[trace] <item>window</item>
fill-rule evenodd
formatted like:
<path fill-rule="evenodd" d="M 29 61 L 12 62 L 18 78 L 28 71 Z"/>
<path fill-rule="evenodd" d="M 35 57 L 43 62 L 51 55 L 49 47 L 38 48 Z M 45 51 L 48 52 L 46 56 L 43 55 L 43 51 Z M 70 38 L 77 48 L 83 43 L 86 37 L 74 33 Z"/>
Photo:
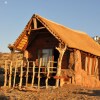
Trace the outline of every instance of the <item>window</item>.
<path fill-rule="evenodd" d="M 41 57 L 42 63 L 41 61 L 41 66 L 47 66 L 48 61 L 52 61 L 52 51 L 54 50 L 50 49 L 43 49 L 41 50 L 38 51 L 38 56 L 39 62 Z"/>

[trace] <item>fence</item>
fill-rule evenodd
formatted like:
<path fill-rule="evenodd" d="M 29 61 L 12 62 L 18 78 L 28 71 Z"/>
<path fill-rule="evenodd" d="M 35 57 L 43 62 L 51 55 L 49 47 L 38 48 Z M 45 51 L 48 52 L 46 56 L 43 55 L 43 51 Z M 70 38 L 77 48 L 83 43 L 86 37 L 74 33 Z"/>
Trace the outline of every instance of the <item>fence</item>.
<path fill-rule="evenodd" d="M 37 89 L 41 88 L 41 79 L 44 78 L 45 80 L 45 87 L 48 88 L 49 84 L 49 80 L 52 76 L 53 79 L 53 74 L 56 75 L 57 67 L 58 66 L 54 67 L 55 62 L 57 66 L 57 62 L 52 61 L 48 61 L 47 66 L 41 66 L 42 61 L 40 58 L 39 66 L 35 66 L 35 62 L 33 61 L 28 61 L 25 63 L 21 60 L 16 61 L 6 60 L 5 62 L 5 66 L 4 71 L 5 69 L 4 80 L 4 86 L 8 86 L 9 88 L 13 88 L 11 87 L 15 88 L 17 87 L 21 89 L 21 88 L 25 86 L 26 87 L 32 87 L 30 88 L 34 87 L 39 88 Z M 30 79 L 30 83 L 29 81 Z"/>

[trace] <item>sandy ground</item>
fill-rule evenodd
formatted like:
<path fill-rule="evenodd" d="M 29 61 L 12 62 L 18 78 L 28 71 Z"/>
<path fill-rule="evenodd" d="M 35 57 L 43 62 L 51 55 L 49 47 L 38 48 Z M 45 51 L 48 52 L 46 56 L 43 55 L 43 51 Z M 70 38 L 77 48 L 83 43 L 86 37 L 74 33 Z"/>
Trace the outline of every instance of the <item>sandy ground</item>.
<path fill-rule="evenodd" d="M 84 87 L 72 85 L 66 84 L 62 87 L 57 88 L 53 89 L 54 88 L 50 87 L 47 89 L 43 88 L 39 90 L 35 89 L 34 89 L 30 91 L 24 91 L 26 90 L 21 91 L 17 89 L 6 89 L 1 87 L 0 92 L 0 100 L 100 100 L 100 89 L 96 88 L 98 89 L 93 89 L 95 88 L 92 89 Z"/>
<path fill-rule="evenodd" d="M 33 88 L 28 88 L 27 92 L 26 90 L 11 89 L 5 88 L 1 85 L 5 84 L 3 83 L 4 77 L 1 73 L 0 75 L 0 100 L 100 100 L 100 88 L 90 88 L 78 86 L 70 84 L 66 84 L 62 87 L 57 88 L 49 87 L 48 89 L 42 88 L 38 90 L 38 89 L 35 88 L 31 89 Z"/>

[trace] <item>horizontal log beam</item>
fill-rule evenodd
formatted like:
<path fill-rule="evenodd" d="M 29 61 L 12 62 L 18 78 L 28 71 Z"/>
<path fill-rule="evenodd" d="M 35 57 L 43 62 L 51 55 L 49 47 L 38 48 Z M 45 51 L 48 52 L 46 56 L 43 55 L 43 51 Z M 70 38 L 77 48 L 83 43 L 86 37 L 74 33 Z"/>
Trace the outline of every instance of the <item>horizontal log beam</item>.
<path fill-rule="evenodd" d="M 45 29 L 45 27 L 38 27 L 40 28 L 30 29 L 25 29 L 25 31 L 27 31 L 32 30 L 30 31 L 34 30 L 32 31 L 36 30 Z"/>

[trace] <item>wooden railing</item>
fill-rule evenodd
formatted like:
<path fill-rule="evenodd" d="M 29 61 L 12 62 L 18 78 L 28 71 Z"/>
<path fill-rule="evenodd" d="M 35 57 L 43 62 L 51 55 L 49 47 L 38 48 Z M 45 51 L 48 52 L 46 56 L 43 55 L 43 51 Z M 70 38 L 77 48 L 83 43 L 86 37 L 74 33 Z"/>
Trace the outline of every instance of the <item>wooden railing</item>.
<path fill-rule="evenodd" d="M 50 61 L 49 60 L 47 66 L 41 66 L 41 60 L 40 58 L 39 66 L 35 66 L 35 62 L 33 61 L 27 61 L 26 64 L 21 60 L 15 61 L 6 60 L 5 63 L 5 68 L 4 66 L 5 71 L 4 78 L 4 86 L 8 86 L 10 88 L 14 87 L 12 88 L 18 87 L 20 90 L 23 86 L 28 87 L 34 87 L 34 86 L 38 88 L 38 90 L 41 86 L 40 83 L 41 85 L 41 80 L 40 82 L 41 78 L 43 78 L 45 75 L 45 87 L 48 88 L 49 84 L 48 86 L 48 82 L 49 78 L 53 77 L 52 74 L 55 74 L 56 76 L 57 66 L 53 67 L 55 66 L 50 66 L 55 64 L 53 63 L 57 63 L 58 62 Z M 38 80 L 37 84 L 36 86 L 35 85 L 35 78 L 39 79 Z M 29 82 L 29 77 L 31 77 L 31 82 L 29 86 L 28 80 Z M 18 79 L 17 79 L 19 76 L 19 80 L 20 81 L 16 82 Z"/>

